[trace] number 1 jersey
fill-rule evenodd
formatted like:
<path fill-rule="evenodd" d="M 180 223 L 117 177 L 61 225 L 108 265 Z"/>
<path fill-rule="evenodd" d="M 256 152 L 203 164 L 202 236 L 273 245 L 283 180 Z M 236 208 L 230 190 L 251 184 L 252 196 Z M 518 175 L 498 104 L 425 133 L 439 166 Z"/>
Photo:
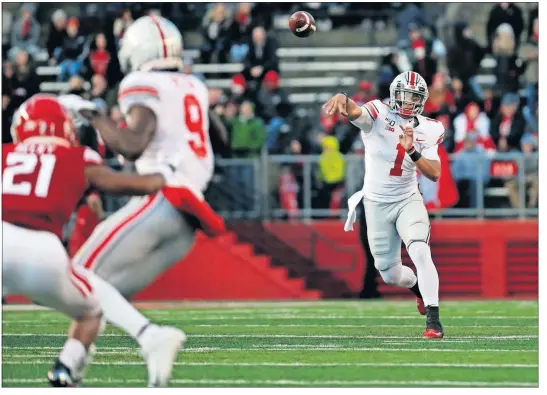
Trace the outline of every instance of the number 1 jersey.
<path fill-rule="evenodd" d="M 101 164 L 102 160 L 98 153 L 87 147 L 68 147 L 48 143 L 30 144 L 20 143 L 18 144 L 3 144 L 2 153 L 2 209 L 3 221 L 22 227 L 39 231 L 49 231 L 61 238 L 63 226 L 68 222 L 72 213 L 83 194 L 88 187 L 84 172 L 86 166 Z"/>
<path fill-rule="evenodd" d="M 209 104 L 207 87 L 197 78 L 183 73 L 155 71 L 147 72 L 136 71 L 127 75 L 121 83 L 118 98 L 121 111 L 129 119 L 131 107 L 138 105 L 146 107 L 155 112 L 157 125 L 154 137 L 139 159 L 135 162 L 138 173 L 145 174 L 160 172 L 165 176 L 168 186 L 187 186 L 200 195 L 206 188 L 213 174 L 214 168 L 214 157 L 209 136 L 209 119 L 208 114 Z"/>
<path fill-rule="evenodd" d="M 362 115 L 351 123 L 361 129 L 361 135 L 365 148 L 365 172 L 363 192 L 366 199 L 379 202 L 395 202 L 402 201 L 418 191 L 418 185 L 416 173 L 416 165 L 399 144 L 399 137 L 402 133 L 400 126 L 409 126 L 414 128 L 414 148 L 427 159 L 440 161 L 437 151 L 438 145 L 442 142 L 444 134 L 444 126 L 438 121 L 419 115 L 411 119 L 402 118 L 388 106 L 379 100 L 373 100 L 361 106 Z"/>

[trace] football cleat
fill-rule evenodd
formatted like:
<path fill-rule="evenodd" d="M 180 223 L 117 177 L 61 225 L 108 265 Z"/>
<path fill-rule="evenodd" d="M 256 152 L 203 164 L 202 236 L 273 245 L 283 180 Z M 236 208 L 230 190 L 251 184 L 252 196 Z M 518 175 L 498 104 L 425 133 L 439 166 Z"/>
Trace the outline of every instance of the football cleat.
<path fill-rule="evenodd" d="M 444 334 L 442 330 L 438 330 L 433 328 L 427 328 L 423 334 L 423 338 L 439 338 L 439 339 L 444 337 Z"/>
<path fill-rule="evenodd" d="M 417 296 L 416 301 L 417 305 L 417 309 L 421 315 L 426 315 L 426 310 L 424 302 L 422 298 L 418 298 Z"/>
<path fill-rule="evenodd" d="M 48 370 L 48 378 L 49 382 L 52 387 L 76 387 L 77 382 L 73 377 L 69 368 L 67 367 L 58 360 L 56 360 L 55 364 L 49 372 Z"/>
<path fill-rule="evenodd" d="M 142 335 L 147 338 L 142 347 L 141 352 L 147 364 L 148 372 L 148 387 L 166 387 L 170 379 L 173 365 L 179 352 L 186 340 L 186 335 L 181 331 L 175 328 L 152 326 Z"/>

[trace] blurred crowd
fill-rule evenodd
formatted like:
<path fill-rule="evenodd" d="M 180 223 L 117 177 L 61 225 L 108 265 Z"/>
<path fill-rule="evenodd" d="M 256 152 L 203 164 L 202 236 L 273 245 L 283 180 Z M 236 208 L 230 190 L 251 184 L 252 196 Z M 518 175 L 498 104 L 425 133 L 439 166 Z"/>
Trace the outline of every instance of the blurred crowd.
<path fill-rule="evenodd" d="M 168 3 L 82 3 L 74 16 L 58 8 L 45 19 L 38 3 L 23 4 L 17 14 L 2 11 L 3 27 L 2 54 L 4 59 L 2 92 L 3 108 L 3 143 L 10 140 L 9 127 L 13 113 L 22 102 L 40 90 L 40 79 L 36 72 L 37 60 L 40 51 L 47 50 L 46 65 L 59 67 L 57 82 L 68 82 L 65 92 L 78 94 L 94 101 L 117 122 L 124 121 L 116 103 L 117 88 L 123 76 L 117 58 L 117 51 L 126 29 L 140 16 L 154 12 L 168 17 L 183 30 L 199 31 L 203 38 L 199 59 L 186 58 L 184 72 L 193 73 L 193 62 L 202 64 L 243 63 L 242 71 L 231 76 L 230 89 L 210 89 L 210 105 L 228 129 L 231 144 L 218 154 L 228 158 L 253 158 L 265 154 L 321 154 L 314 180 L 314 208 L 336 208 L 339 204 L 346 171 L 343 154 L 364 151 L 356 128 L 340 117 L 308 112 L 291 102 L 289 92 L 281 84 L 280 61 L 276 52 L 279 46 L 274 27 L 274 14 L 306 9 L 314 15 L 321 30 L 337 29 L 346 25 L 361 28 L 383 29 L 389 20 L 395 21 L 397 40 L 393 52 L 381 58 L 374 78 L 363 79 L 351 94 L 359 105 L 373 99 L 388 100 L 390 82 L 398 73 L 411 69 L 420 73 L 429 84 L 429 97 L 423 115 L 442 121 L 446 129 L 444 145 L 446 152 L 455 154 L 452 161 L 452 174 L 458 185 L 461 207 L 474 207 L 476 177 L 483 177 L 486 183 L 495 183 L 488 171 L 478 174 L 470 155 L 477 152 L 522 152 L 525 156 L 538 150 L 538 7 L 525 15 L 518 4 L 506 3 L 492 4 L 486 28 L 487 44 L 483 46 L 475 39 L 473 30 L 465 21 L 454 23 L 450 40 L 443 42 L 429 16 L 415 3 L 351 3 L 351 12 L 346 12 L 349 3 Z M 281 189 L 302 190 L 302 165 L 292 164 L 281 170 Z M 537 207 L 537 161 L 527 160 L 528 207 Z M 496 83 L 480 83 L 478 75 L 484 57 L 494 58 Z M 516 207 L 519 202 L 516 183 L 512 179 L 501 182 L 510 191 L 509 202 Z M 297 203 L 302 208 L 302 194 L 297 192 Z M 248 180 L 249 175 L 235 174 Z M 47 40 L 40 39 L 46 30 Z M 205 76 L 196 75 L 207 83 Z M 368 17 L 359 16 L 362 10 Z"/>

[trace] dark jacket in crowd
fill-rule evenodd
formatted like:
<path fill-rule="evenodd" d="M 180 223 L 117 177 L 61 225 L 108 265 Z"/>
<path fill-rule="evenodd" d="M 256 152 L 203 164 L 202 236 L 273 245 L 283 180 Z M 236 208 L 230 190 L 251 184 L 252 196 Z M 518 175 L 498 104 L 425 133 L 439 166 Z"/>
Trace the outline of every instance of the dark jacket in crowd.
<path fill-rule="evenodd" d="M 463 32 L 468 26 L 466 22 L 459 22 L 455 25 L 454 32 L 454 45 L 448 52 L 448 67 L 451 73 L 451 76 L 459 78 L 464 84 L 468 84 L 469 79 L 477 74 L 482 60 L 486 52 L 486 50 L 482 47 L 472 38 L 464 36 Z"/>
<path fill-rule="evenodd" d="M 524 22 L 521 9 L 516 5 L 510 2 L 507 9 L 503 9 L 499 4 L 493 7 L 493 8 L 490 12 L 486 29 L 488 41 L 488 46 L 491 53 L 492 44 L 497 27 L 504 23 L 509 23 L 513 28 L 515 35 L 515 39 L 517 50 L 524 27 Z"/>

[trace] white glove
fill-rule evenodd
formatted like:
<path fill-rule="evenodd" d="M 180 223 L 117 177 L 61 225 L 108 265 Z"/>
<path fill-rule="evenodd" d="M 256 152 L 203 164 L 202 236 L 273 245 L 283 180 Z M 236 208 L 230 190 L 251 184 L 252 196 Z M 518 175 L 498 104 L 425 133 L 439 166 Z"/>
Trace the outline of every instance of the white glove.
<path fill-rule="evenodd" d="M 71 94 L 66 95 L 62 95 L 58 96 L 58 99 L 61 104 L 62 105 L 69 110 L 72 116 L 76 122 L 78 121 L 87 123 L 87 118 L 81 114 L 84 111 L 94 113 L 98 112 L 98 108 L 96 104 L 77 95 Z"/>

